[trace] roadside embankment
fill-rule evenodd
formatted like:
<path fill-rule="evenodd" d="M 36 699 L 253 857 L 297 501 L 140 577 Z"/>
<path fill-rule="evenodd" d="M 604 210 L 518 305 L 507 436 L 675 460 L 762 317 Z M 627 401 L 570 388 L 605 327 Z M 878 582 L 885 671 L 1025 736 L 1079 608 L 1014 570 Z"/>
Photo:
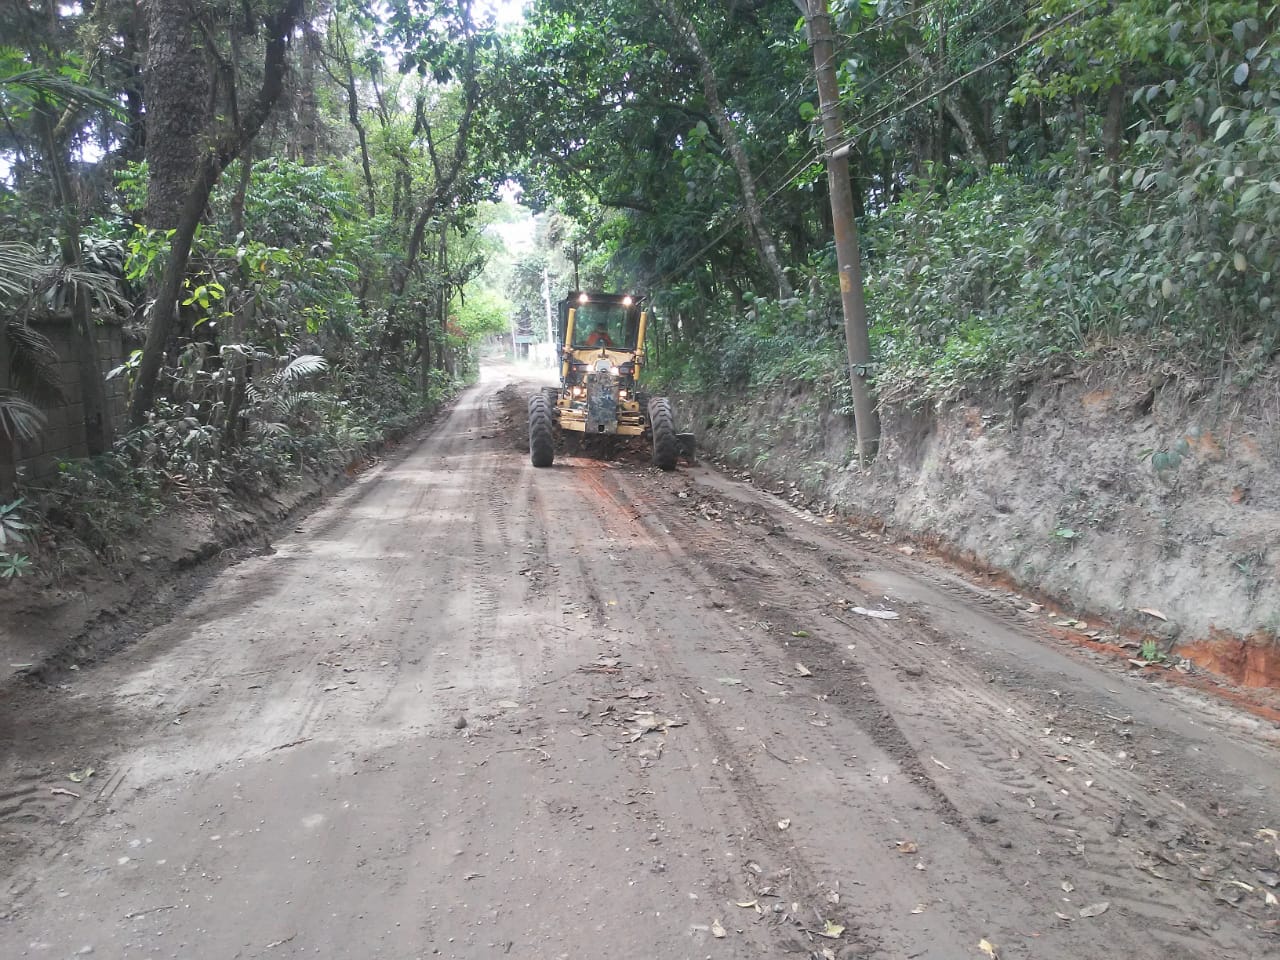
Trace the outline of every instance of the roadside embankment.
<path fill-rule="evenodd" d="M 1224 379 L 1189 381 L 1162 370 L 1140 375 L 1098 363 L 1004 394 L 914 409 L 902 404 L 883 409 L 883 439 L 878 458 L 866 469 L 854 462 L 852 423 L 799 385 L 755 397 L 682 398 L 683 414 L 696 431 L 700 448 L 792 498 L 930 547 L 968 566 L 1005 576 L 1015 587 L 1051 598 L 1078 615 L 1102 616 L 1131 636 L 1155 639 L 1160 655 L 1180 655 L 1243 686 L 1280 686 L 1280 394 L 1276 364 L 1245 389 Z"/>

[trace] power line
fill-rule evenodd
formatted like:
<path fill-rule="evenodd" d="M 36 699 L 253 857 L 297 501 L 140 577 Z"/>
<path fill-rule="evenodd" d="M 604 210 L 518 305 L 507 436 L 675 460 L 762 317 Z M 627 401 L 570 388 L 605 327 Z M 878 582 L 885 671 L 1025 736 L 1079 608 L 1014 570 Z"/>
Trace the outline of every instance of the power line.
<path fill-rule="evenodd" d="M 1086 4 L 1057 20 L 1015 46 L 928 93 L 897 113 L 880 116 L 873 115 L 872 120 L 861 123 L 859 133 L 836 149 L 841 149 L 851 146 L 861 134 L 890 119 L 895 119 L 913 110 L 924 103 L 941 95 L 960 83 L 1020 52 L 1055 30 L 1060 28 L 1102 2 L 1102 0 L 1090 0 Z M 893 107 L 882 108 L 881 114 Z M 910 89 L 917 89 L 918 84 Z"/>
<path fill-rule="evenodd" d="M 976 37 L 972 38 L 959 49 L 960 54 L 967 53 L 983 42 L 999 33 L 1022 16 L 1022 11 L 1013 15 L 997 26 Z M 798 178 L 803 169 L 820 157 L 826 148 L 820 143 L 812 148 L 806 157 L 793 166 L 786 176 L 784 183 L 788 184 Z M 883 109 L 891 109 L 897 104 L 904 102 L 910 94 L 932 79 L 937 77 L 940 72 L 934 64 L 934 69 L 903 91 Z M 908 56 L 870 79 L 865 85 L 864 96 L 883 80 L 897 70 L 914 61 L 914 56 Z M 970 19 L 982 11 L 983 7 L 977 6 L 948 27 L 959 27 L 963 21 Z M 768 169 L 777 159 L 785 153 L 785 149 L 768 163 L 758 179 L 763 179 Z"/>
<path fill-rule="evenodd" d="M 902 116 L 966 80 L 1014 55 L 1098 5 L 1103 0 L 1090 0 L 1085 5 L 1055 21 L 1016 45 L 926 94 L 903 109 L 891 114 L 883 112 L 893 108 L 893 103 L 879 112 L 885 115 L 875 117 L 870 121 L 859 124 L 859 132 L 835 149 L 846 150 L 856 142 L 857 138 L 880 124 Z M 665 271 L 653 281 L 658 285 L 682 272 L 720 242 L 735 227 L 732 221 L 708 242 L 674 268 Z M 794 165 L 779 185 L 759 202 L 764 206 L 793 184 L 812 161 L 825 152 L 821 147 L 808 153 L 804 159 Z M 977 39 L 985 39 L 1007 25 L 1008 21 L 994 30 Z M 734 210 L 735 218 L 741 213 L 741 201 Z M 907 91 L 918 89 L 920 84 L 916 84 Z M 762 176 L 755 179 L 758 185 Z"/>

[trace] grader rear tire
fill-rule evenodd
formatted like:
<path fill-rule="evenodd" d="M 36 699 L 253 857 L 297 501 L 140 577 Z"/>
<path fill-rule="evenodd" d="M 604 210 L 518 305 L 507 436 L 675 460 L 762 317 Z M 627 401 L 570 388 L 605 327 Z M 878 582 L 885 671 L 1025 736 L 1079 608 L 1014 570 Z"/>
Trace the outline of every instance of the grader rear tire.
<path fill-rule="evenodd" d="M 653 446 L 653 464 L 663 470 L 668 471 L 675 468 L 678 455 L 679 446 L 669 399 L 661 397 L 649 400 L 648 410 Z"/>
<path fill-rule="evenodd" d="M 554 423 L 550 405 L 545 395 L 540 393 L 530 397 L 528 407 L 529 446 L 531 461 L 534 467 L 542 468 L 551 466 L 554 460 Z"/>

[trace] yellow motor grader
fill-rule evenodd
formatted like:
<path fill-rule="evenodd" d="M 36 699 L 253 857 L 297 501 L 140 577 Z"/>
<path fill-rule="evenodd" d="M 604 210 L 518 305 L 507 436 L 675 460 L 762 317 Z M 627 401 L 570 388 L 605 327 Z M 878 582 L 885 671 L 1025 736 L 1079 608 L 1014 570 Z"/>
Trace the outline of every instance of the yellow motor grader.
<path fill-rule="evenodd" d="M 558 440 L 573 435 L 579 442 L 596 437 L 647 437 L 652 441 L 653 463 L 665 471 L 675 467 L 680 445 L 669 400 L 662 397 L 649 398 L 638 387 L 647 318 L 640 299 L 629 295 L 575 291 L 560 302 L 556 345 L 560 359 L 560 387 L 549 387 L 529 398 L 529 449 L 534 467 L 547 467 L 553 463 Z"/>

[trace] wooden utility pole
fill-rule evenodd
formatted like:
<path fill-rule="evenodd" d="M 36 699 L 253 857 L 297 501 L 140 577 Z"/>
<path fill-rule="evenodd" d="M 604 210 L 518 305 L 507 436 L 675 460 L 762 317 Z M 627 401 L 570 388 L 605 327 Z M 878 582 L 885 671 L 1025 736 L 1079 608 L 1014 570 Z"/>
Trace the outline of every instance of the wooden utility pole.
<path fill-rule="evenodd" d="M 815 64 L 815 74 L 823 126 L 825 151 L 839 275 L 859 457 L 864 464 L 874 458 L 878 449 L 880 434 L 879 420 L 869 385 L 870 347 L 863 287 L 858 231 L 855 217 L 847 146 L 840 111 L 832 21 L 826 0 L 793 0 L 805 17 Z"/>

